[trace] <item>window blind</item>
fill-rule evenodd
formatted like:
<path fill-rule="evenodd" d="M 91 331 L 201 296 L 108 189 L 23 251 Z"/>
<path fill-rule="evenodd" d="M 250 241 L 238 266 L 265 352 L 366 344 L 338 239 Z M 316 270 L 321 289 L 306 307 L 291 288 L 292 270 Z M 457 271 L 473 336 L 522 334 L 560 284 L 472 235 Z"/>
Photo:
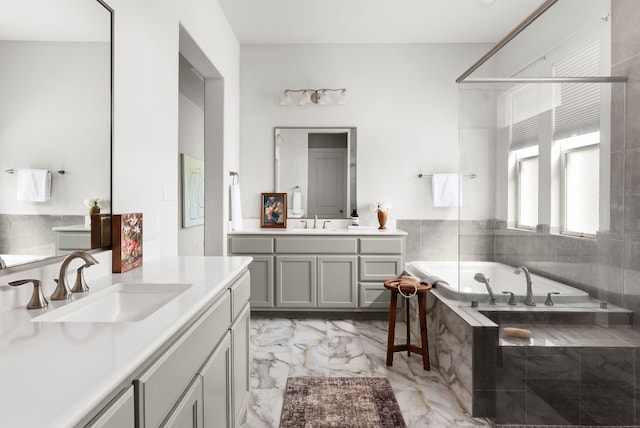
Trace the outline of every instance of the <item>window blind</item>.
<path fill-rule="evenodd" d="M 600 130 L 600 83 L 563 83 L 559 85 L 560 91 L 560 104 L 554 109 L 554 140 L 565 138 L 575 135 L 580 135 Z M 554 66 L 554 77 L 581 77 L 598 76 L 600 69 L 600 38 L 597 33 L 590 35 L 582 40 L 571 53 L 558 61 Z"/>

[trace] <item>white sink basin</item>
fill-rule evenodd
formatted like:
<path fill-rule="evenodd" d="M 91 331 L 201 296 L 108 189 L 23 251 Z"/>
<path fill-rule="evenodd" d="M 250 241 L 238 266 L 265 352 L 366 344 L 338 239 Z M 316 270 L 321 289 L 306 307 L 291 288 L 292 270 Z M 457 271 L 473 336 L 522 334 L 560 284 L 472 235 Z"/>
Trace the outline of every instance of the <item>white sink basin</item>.
<path fill-rule="evenodd" d="M 133 284 L 117 284 L 88 296 L 82 299 L 41 315 L 32 319 L 32 322 L 129 322 L 143 320 L 182 293 L 192 285 L 188 284 L 175 283 L 167 284 Z"/>

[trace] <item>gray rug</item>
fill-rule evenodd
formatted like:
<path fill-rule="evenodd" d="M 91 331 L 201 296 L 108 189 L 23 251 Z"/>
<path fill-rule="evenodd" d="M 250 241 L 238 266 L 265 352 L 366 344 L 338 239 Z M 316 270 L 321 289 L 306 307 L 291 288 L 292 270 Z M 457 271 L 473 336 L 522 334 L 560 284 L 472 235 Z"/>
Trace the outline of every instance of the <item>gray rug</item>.
<path fill-rule="evenodd" d="M 315 377 L 295 377 L 287 379 L 283 408 L 279 428 L 328 428 L 332 427 L 347 428 L 379 428 L 406 427 L 403 417 L 388 379 L 384 378 Z"/>

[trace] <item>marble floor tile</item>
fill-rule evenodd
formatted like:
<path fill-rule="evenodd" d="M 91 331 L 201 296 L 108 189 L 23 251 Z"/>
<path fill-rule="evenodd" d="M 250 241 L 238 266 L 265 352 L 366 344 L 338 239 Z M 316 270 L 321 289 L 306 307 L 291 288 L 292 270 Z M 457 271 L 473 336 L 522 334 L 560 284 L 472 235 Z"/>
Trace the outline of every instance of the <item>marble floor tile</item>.
<path fill-rule="evenodd" d="M 426 371 L 422 369 L 422 356 L 414 354 L 407 356 L 405 352 L 394 353 L 393 366 L 386 367 L 387 321 L 375 320 L 273 319 L 252 317 L 250 329 L 250 355 L 251 359 L 250 376 L 251 393 L 248 408 L 248 421 L 242 428 L 277 428 L 279 423 L 287 377 L 302 376 L 367 377 L 385 377 L 389 379 L 408 427 L 413 428 L 431 427 L 438 428 L 492 426 L 488 420 L 470 417 L 460 406 L 449 388 L 436 370 Z M 396 343 L 404 343 L 406 326 L 399 322 L 396 328 Z"/>

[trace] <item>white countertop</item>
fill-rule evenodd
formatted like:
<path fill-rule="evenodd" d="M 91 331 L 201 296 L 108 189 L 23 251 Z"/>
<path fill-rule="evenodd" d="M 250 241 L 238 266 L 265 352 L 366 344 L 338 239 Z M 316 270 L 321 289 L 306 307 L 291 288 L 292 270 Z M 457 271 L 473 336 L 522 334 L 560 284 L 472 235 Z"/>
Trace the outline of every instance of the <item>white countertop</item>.
<path fill-rule="evenodd" d="M 143 266 L 122 274 L 113 274 L 89 281 L 90 290 L 88 294 L 118 283 L 186 283 L 193 284 L 186 291 L 145 319 L 137 322 L 121 323 L 37 323 L 30 320 L 67 303 L 51 302 L 45 310 L 26 310 L 26 300 L 17 302 L 13 308 L 7 310 L 7 303 L 18 299 L 17 291 L 0 279 L 0 308 L 5 308 L 0 314 L 0 427 L 68 427 L 80 422 L 84 416 L 103 400 L 195 315 L 209 303 L 223 294 L 229 285 L 250 263 L 250 257 L 167 257 L 143 261 Z M 47 299 L 53 290 L 46 288 Z M 83 298 L 74 294 L 74 299 Z"/>
<path fill-rule="evenodd" d="M 52 227 L 51 229 L 56 232 L 91 232 L 91 228 L 89 225 L 81 224 L 80 225 L 76 225 L 58 226 Z"/>
<path fill-rule="evenodd" d="M 399 229 L 388 229 L 380 230 L 376 228 L 354 227 L 355 228 L 323 229 L 295 229 L 289 228 L 285 229 L 275 228 L 252 228 L 240 231 L 234 231 L 228 232 L 228 236 L 249 235 L 271 235 L 294 236 L 382 236 L 404 236 L 408 233 Z"/>

